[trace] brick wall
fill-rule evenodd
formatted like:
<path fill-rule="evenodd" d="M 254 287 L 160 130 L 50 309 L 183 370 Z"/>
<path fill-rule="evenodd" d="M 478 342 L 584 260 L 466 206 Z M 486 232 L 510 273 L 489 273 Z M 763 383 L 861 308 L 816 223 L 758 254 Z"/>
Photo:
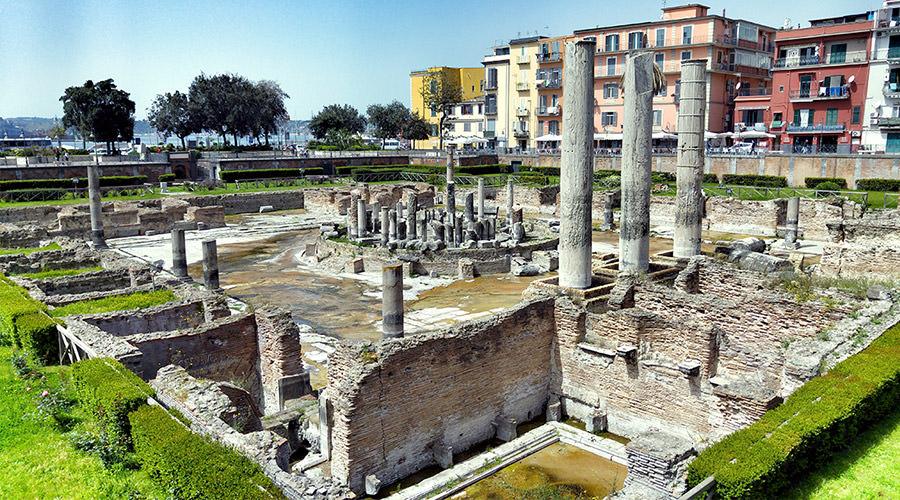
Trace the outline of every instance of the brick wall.
<path fill-rule="evenodd" d="M 553 330 L 553 309 L 551 300 L 543 300 L 503 313 L 489 320 L 467 323 L 440 333 L 418 335 L 373 346 L 371 353 L 362 352 L 360 346 L 342 343 L 331 359 L 329 397 L 334 403 L 332 475 L 355 491 L 363 491 L 364 477 L 374 474 L 388 484 L 434 463 L 430 449 L 436 442 L 453 448 L 456 453 L 494 436 L 492 421 L 501 414 L 524 421 L 541 414 L 548 394 Z"/>
<path fill-rule="evenodd" d="M 43 166 L 39 165 L 24 166 L 0 166 L 0 180 L 62 179 L 87 177 L 87 165 L 52 165 Z M 119 163 L 100 163 L 100 176 L 133 176 L 144 175 L 148 177 L 148 182 L 157 182 L 159 175 L 169 173 L 169 164 L 165 162 L 123 162 Z"/>

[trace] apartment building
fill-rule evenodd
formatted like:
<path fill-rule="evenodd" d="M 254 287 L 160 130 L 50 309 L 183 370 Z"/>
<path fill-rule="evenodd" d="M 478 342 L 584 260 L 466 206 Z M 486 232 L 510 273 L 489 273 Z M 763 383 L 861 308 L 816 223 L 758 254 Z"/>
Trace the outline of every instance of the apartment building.
<path fill-rule="evenodd" d="M 867 89 L 862 128 L 862 142 L 865 149 L 877 152 L 900 153 L 900 0 L 889 0 L 884 2 L 882 8 L 874 13 L 874 23 Z"/>
<path fill-rule="evenodd" d="M 562 97 L 563 67 L 565 55 L 565 43 L 575 38 L 571 35 L 557 37 L 549 38 L 540 42 L 537 58 L 536 83 L 538 91 L 538 99 L 533 111 L 537 119 L 535 134 L 536 147 L 540 148 L 544 146 L 556 147 L 560 141 L 563 106 Z"/>
<path fill-rule="evenodd" d="M 510 52 L 510 85 L 507 91 L 510 96 L 510 103 L 511 139 L 507 147 L 523 150 L 537 147 L 535 133 L 538 121 L 534 108 L 539 99 L 538 84 L 538 55 L 542 43 L 548 38 L 542 35 L 511 40 L 509 44 Z"/>
<path fill-rule="evenodd" d="M 510 79 L 510 49 L 508 45 L 493 47 L 492 54 L 483 57 L 482 62 L 484 69 L 484 110 L 485 122 L 483 135 L 488 148 L 507 148 L 511 137 L 512 125 L 509 112 L 511 108 Z"/>
<path fill-rule="evenodd" d="M 734 98 L 740 89 L 756 89 L 761 93 L 770 87 L 773 43 L 776 29 L 753 22 L 710 14 L 707 6 L 695 4 L 663 8 L 661 20 L 656 21 L 586 29 L 574 31 L 578 38 L 593 37 L 597 43 L 595 78 L 595 128 L 598 133 L 612 134 L 621 133 L 624 103 L 618 86 L 623 75 L 628 51 L 638 49 L 653 50 L 656 63 L 665 75 L 666 85 L 654 98 L 654 132 L 677 132 L 677 116 L 679 99 L 681 61 L 696 59 L 707 59 L 708 74 L 707 129 L 713 132 L 730 131 L 733 127 Z"/>
<path fill-rule="evenodd" d="M 480 67 L 473 67 L 461 68 L 441 66 L 410 72 L 411 110 L 426 119 L 432 127 L 429 140 L 421 142 L 427 148 L 436 149 L 440 148 L 440 133 L 439 129 L 440 117 L 439 110 L 431 109 L 426 109 L 423 96 L 423 86 L 429 81 L 429 75 L 439 73 L 443 74 L 445 81 L 452 85 L 459 85 L 462 91 L 462 97 L 465 102 L 482 97 L 484 90 L 484 70 Z"/>
<path fill-rule="evenodd" d="M 770 147 L 800 153 L 831 152 L 855 152 L 862 143 L 862 113 L 866 103 L 873 22 L 871 11 L 856 14 L 812 20 L 809 27 L 779 30 L 775 39 L 776 58 L 773 70 L 772 90 L 758 95 L 742 93 L 736 100 L 735 121 L 747 127 L 768 131 L 775 136 Z"/>
<path fill-rule="evenodd" d="M 480 96 L 455 105 L 448 119 L 449 123 L 449 130 L 445 141 L 461 149 L 480 149 L 485 147 L 486 141 L 484 137 L 485 116 L 484 111 L 484 97 Z"/>

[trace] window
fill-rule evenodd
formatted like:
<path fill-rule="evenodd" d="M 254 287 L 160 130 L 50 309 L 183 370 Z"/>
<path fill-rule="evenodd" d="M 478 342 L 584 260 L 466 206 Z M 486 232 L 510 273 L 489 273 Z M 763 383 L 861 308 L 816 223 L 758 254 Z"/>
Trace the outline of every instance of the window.
<path fill-rule="evenodd" d="M 556 94 L 552 94 L 551 97 L 551 106 L 558 106 L 558 95 Z"/>
<path fill-rule="evenodd" d="M 826 125 L 837 125 L 838 121 L 838 110 L 835 108 L 830 108 L 826 110 Z"/>
<path fill-rule="evenodd" d="M 614 83 L 608 83 L 603 85 L 603 95 L 604 99 L 616 99 L 619 95 L 619 91 L 618 84 Z"/>
<path fill-rule="evenodd" d="M 559 134 L 559 123 L 557 120 L 553 120 L 549 122 L 549 133 L 555 135 Z"/>
<path fill-rule="evenodd" d="M 483 132 L 484 126 L 483 122 L 478 122 L 478 132 Z"/>
<path fill-rule="evenodd" d="M 464 104 L 462 105 L 461 106 L 461 115 L 471 115 L 473 111 L 473 106 L 470 104 Z"/>
<path fill-rule="evenodd" d="M 489 94 L 491 95 L 486 95 L 485 100 L 485 114 L 497 114 L 497 97 L 493 94 Z"/>
<path fill-rule="evenodd" d="M 609 52 L 614 51 L 619 51 L 619 34 L 614 35 L 607 35 L 605 38 L 605 51 Z"/>
<path fill-rule="evenodd" d="M 601 116 L 601 125 L 606 126 L 613 126 L 617 125 L 617 112 L 603 112 Z"/>
<path fill-rule="evenodd" d="M 772 127 L 776 128 L 781 126 L 783 121 L 783 113 L 781 112 L 777 112 L 773 114 L 773 120 Z"/>
<path fill-rule="evenodd" d="M 467 122 L 466 121 L 463 125 L 463 131 L 466 132 L 470 132 L 471 130 L 471 123 Z"/>
<path fill-rule="evenodd" d="M 663 52 L 657 52 L 654 56 L 654 60 L 656 65 L 661 69 L 664 67 L 665 55 Z"/>
<path fill-rule="evenodd" d="M 661 126 L 662 122 L 662 110 L 653 110 L 653 126 Z"/>
<path fill-rule="evenodd" d="M 552 55 L 558 58 L 560 53 L 560 42 L 555 40 L 552 44 Z"/>
<path fill-rule="evenodd" d="M 614 57 L 609 57 L 611 58 L 607 58 L 606 62 L 607 68 L 607 76 L 612 76 L 616 75 L 616 58 Z"/>
<path fill-rule="evenodd" d="M 431 131 L 430 135 L 435 138 L 438 134 L 438 125 L 434 124 L 431 124 Z"/>
<path fill-rule="evenodd" d="M 659 97 L 663 97 L 667 95 L 667 87 L 665 79 L 662 81 L 659 89 L 655 95 Z"/>
<path fill-rule="evenodd" d="M 859 124 L 860 122 L 860 106 L 855 106 L 852 108 L 851 119 L 851 123 L 854 124 Z"/>
<path fill-rule="evenodd" d="M 840 44 L 832 44 L 831 47 L 829 57 L 829 64 L 841 64 L 846 61 L 847 45 L 845 42 Z"/>
<path fill-rule="evenodd" d="M 688 50 L 686 51 L 682 51 L 680 55 L 680 59 L 681 61 L 685 61 L 691 59 L 692 55 L 692 51 Z"/>
<path fill-rule="evenodd" d="M 644 48 L 644 32 L 633 32 L 628 34 L 628 48 L 633 49 Z"/>
<path fill-rule="evenodd" d="M 693 43 L 692 40 L 692 26 L 684 26 L 682 29 L 682 44 L 688 45 Z"/>
<path fill-rule="evenodd" d="M 660 28 L 656 30 L 656 47 L 663 47 L 665 46 L 665 42 L 666 32 L 665 28 Z"/>
<path fill-rule="evenodd" d="M 487 72 L 487 83 L 486 88 L 497 88 L 498 76 L 498 72 L 497 68 L 489 68 Z"/>
<path fill-rule="evenodd" d="M 544 135 L 544 121 L 540 121 L 537 123 L 536 136 L 540 137 Z"/>
<path fill-rule="evenodd" d="M 496 129 L 496 120 L 490 119 L 491 120 L 487 120 L 486 126 L 486 130 L 490 132 L 494 132 Z"/>
<path fill-rule="evenodd" d="M 430 109 L 431 117 L 435 117 L 437 116 L 437 112 L 435 107 L 432 106 Z"/>

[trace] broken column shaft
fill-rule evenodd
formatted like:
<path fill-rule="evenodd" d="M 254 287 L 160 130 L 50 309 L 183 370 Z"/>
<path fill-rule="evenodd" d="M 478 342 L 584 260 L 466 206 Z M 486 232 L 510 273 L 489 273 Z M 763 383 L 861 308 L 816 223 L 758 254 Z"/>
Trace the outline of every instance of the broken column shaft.
<path fill-rule="evenodd" d="M 485 201 L 484 182 L 483 178 L 479 177 L 477 181 L 477 213 L 478 219 L 484 219 Z"/>
<path fill-rule="evenodd" d="M 514 203 L 514 189 L 512 177 L 507 180 L 506 193 L 507 225 L 511 226 L 512 222 L 512 214 Z"/>
<path fill-rule="evenodd" d="M 454 148 L 451 146 L 449 146 L 446 166 L 446 181 L 448 184 L 454 182 L 455 173 L 454 170 Z"/>
<path fill-rule="evenodd" d="M 386 207 L 381 207 L 380 214 L 381 244 L 386 245 L 389 240 L 389 216 L 390 208 Z M 374 213 L 373 216 L 374 219 Z"/>
<path fill-rule="evenodd" d="M 172 267 L 172 271 L 175 276 L 179 278 L 188 278 L 186 251 L 185 230 L 182 228 L 177 227 L 171 230 L 171 240 L 173 260 Z"/>
<path fill-rule="evenodd" d="M 407 195 L 407 239 L 415 239 L 419 238 L 417 220 L 417 193 L 412 192 Z"/>
<path fill-rule="evenodd" d="M 216 290 L 220 289 L 219 271 L 217 255 L 217 243 L 215 239 L 202 240 L 203 272 L 204 285 L 211 290 Z"/>
<path fill-rule="evenodd" d="M 621 211 L 619 249 L 619 270 L 645 273 L 649 268 L 649 216 L 651 185 L 651 165 L 652 103 L 654 92 L 654 68 L 653 53 L 644 51 L 631 52 L 626 64 L 624 79 L 624 118 L 621 179 Z"/>
<path fill-rule="evenodd" d="M 474 208 L 474 193 L 470 192 L 466 194 L 465 201 L 465 220 L 466 224 L 474 222 L 474 217 L 475 213 Z"/>
<path fill-rule="evenodd" d="M 560 179 L 559 283 L 561 287 L 584 289 L 591 285 L 592 209 L 593 156 L 593 90 L 594 80 L 593 71 L 595 43 L 591 41 L 581 40 L 566 44 L 566 61 L 563 93 L 566 97 L 566 112 L 563 116 L 563 126 Z"/>
<path fill-rule="evenodd" d="M 357 200 L 357 238 L 362 238 L 366 236 L 367 230 L 367 225 L 366 202 L 362 199 Z"/>
<path fill-rule="evenodd" d="M 792 197 L 787 200 L 786 222 L 785 227 L 784 245 L 787 247 L 794 248 L 798 247 L 796 241 L 797 241 L 799 226 L 799 221 L 800 197 Z"/>
<path fill-rule="evenodd" d="M 678 140 L 676 178 L 677 188 L 673 256 L 677 259 L 688 259 L 701 253 L 701 241 L 703 206 L 702 186 L 705 150 L 706 87 L 706 60 L 693 60 L 681 62 L 681 80 L 678 123 Z"/>
<path fill-rule="evenodd" d="M 99 168 L 99 164 L 95 163 L 87 166 L 88 182 L 89 206 L 91 229 L 91 239 L 94 248 L 103 249 L 108 248 L 105 239 L 102 216 L 102 210 Z"/>
<path fill-rule="evenodd" d="M 403 269 L 402 264 L 392 264 L 383 266 L 383 313 L 382 330 L 384 338 L 395 338 L 402 337 L 404 333 L 403 290 Z"/>
<path fill-rule="evenodd" d="M 455 194 L 455 183 L 451 182 L 448 182 L 446 188 L 446 210 L 449 218 L 448 223 L 455 228 L 457 224 Z M 455 241 L 452 234 L 448 235 L 448 240 Z"/>
<path fill-rule="evenodd" d="M 359 196 L 355 191 L 350 194 L 350 203 L 347 211 L 348 215 L 348 223 L 347 227 L 348 231 L 348 237 L 353 238 L 357 237 L 358 225 L 358 204 Z"/>

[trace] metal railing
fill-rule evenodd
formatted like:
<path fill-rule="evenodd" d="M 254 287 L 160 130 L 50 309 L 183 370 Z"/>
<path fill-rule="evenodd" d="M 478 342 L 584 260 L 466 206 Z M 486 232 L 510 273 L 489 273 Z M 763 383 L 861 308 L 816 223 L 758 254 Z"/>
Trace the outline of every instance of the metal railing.
<path fill-rule="evenodd" d="M 776 68 L 789 68 L 816 65 L 829 65 L 866 62 L 868 59 L 868 52 L 864 51 L 840 52 L 834 52 L 824 55 L 810 55 L 791 57 L 776 59 L 774 66 Z"/>
<path fill-rule="evenodd" d="M 832 100 L 837 99 L 844 99 L 849 97 L 850 93 L 848 86 L 839 86 L 837 87 L 805 88 L 798 90 L 794 90 L 790 91 L 790 99 Z"/>
<path fill-rule="evenodd" d="M 787 132 L 791 133 L 816 132 L 842 132 L 846 129 L 846 125 L 844 123 L 834 124 L 827 124 L 819 123 L 817 124 L 802 125 L 790 124 L 787 127 Z"/>
<path fill-rule="evenodd" d="M 553 52 L 549 53 L 538 53 L 537 58 L 538 62 L 557 62 L 561 60 L 561 54 L 558 52 Z"/>
<path fill-rule="evenodd" d="M 0 191 L 0 201 L 9 202 L 57 201 L 75 199 L 88 199 L 88 188 L 33 188 L 4 191 Z M 149 184 L 142 185 L 101 187 L 101 195 L 108 197 L 135 196 L 141 196 L 155 193 L 155 188 Z"/>
<path fill-rule="evenodd" d="M 538 89 L 557 89 L 561 88 L 561 79 L 549 79 L 547 80 L 538 80 L 537 85 Z"/>

